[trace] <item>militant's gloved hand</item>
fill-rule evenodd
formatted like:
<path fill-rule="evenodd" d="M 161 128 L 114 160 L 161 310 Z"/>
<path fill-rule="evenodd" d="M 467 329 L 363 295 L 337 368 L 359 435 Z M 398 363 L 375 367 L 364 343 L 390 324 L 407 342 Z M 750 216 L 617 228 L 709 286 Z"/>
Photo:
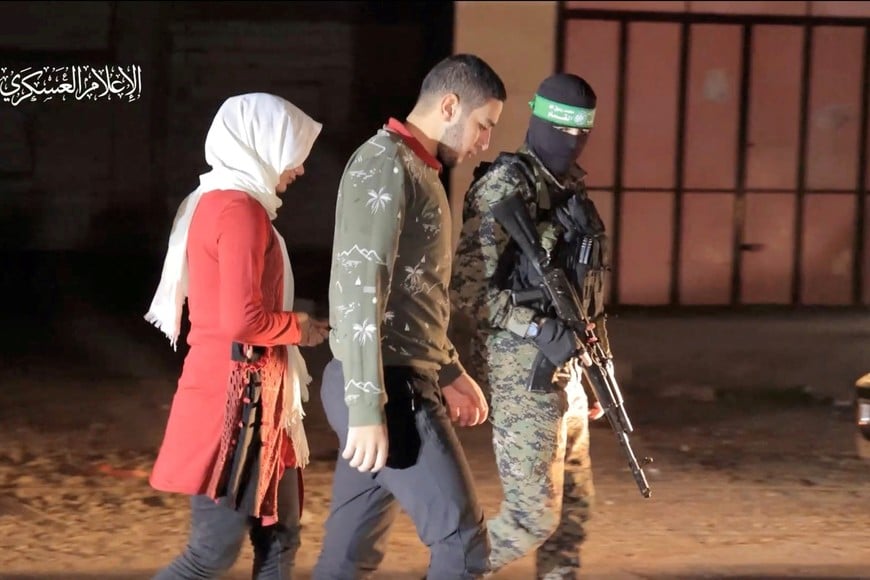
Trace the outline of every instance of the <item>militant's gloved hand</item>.
<path fill-rule="evenodd" d="M 553 318 L 545 319 L 538 334 L 533 340 L 545 357 L 554 365 L 559 368 L 571 358 L 576 355 L 581 346 L 578 342 L 576 335 L 560 321 Z"/>

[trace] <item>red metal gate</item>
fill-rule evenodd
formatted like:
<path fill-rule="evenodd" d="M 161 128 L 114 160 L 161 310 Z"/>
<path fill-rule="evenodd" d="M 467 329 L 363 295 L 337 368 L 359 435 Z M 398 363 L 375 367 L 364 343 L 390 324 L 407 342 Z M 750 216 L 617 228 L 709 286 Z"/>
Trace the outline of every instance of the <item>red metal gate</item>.
<path fill-rule="evenodd" d="M 858 305 L 870 303 L 870 250 L 867 246 L 868 193 L 868 76 L 870 72 L 870 19 L 793 16 L 728 15 L 588 10 L 561 3 L 558 69 L 579 74 L 591 82 L 599 97 L 595 130 L 583 158 L 590 188 L 610 228 L 615 256 L 610 303 L 625 305 Z"/>

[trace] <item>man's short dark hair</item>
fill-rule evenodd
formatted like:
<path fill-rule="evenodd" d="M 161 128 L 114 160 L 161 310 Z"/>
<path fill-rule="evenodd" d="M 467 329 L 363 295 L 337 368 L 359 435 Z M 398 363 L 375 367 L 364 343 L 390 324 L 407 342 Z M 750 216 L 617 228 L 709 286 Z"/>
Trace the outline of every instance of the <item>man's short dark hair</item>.
<path fill-rule="evenodd" d="M 506 91 L 503 81 L 495 71 L 481 58 L 470 54 L 459 54 L 445 58 L 432 68 L 423 81 L 420 93 L 420 100 L 430 100 L 448 93 L 453 93 L 457 94 L 461 102 L 470 104 L 471 109 L 475 109 L 483 105 L 487 100 L 492 99 L 506 101 Z"/>

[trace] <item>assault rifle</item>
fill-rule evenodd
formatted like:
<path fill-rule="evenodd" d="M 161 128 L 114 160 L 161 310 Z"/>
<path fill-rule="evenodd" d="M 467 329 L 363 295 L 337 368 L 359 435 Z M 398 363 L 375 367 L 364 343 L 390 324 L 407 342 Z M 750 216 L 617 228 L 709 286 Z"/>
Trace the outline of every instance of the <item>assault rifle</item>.
<path fill-rule="evenodd" d="M 608 419 L 627 458 L 628 463 L 641 494 L 646 498 L 651 497 L 651 491 L 642 467 L 653 462 L 652 458 L 645 457 L 641 466 L 638 462 L 629 441 L 629 436 L 633 431 L 615 375 L 612 358 L 606 355 L 593 331 L 589 327 L 589 321 L 576 292 L 563 271 L 550 265 L 548 257 L 541 245 L 537 231 L 524 202 L 517 193 L 491 207 L 495 217 L 532 263 L 540 278 L 539 287 L 530 289 L 517 294 L 516 302 L 532 302 L 545 298 L 552 304 L 558 318 L 575 333 L 579 350 L 577 354 L 595 396 Z M 539 350 L 534 364 L 530 385 L 551 381 L 557 369 Z"/>

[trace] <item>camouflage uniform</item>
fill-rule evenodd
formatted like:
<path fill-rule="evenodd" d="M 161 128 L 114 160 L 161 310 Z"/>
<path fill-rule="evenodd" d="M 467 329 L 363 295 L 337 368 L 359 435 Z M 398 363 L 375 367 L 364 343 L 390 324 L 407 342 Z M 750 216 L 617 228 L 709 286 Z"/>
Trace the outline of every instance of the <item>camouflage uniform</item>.
<path fill-rule="evenodd" d="M 511 304 L 511 290 L 503 290 L 493 281 L 510 238 L 496 222 L 488 207 L 523 189 L 525 199 L 538 200 L 528 205 L 546 249 L 551 250 L 560 233 L 559 225 L 541 219 L 541 211 L 549 206 L 551 193 L 564 189 L 525 146 L 517 152 L 533 162 L 537 191 L 531 193 L 528 179 L 508 164 L 492 168 L 473 184 L 467 195 L 463 213 L 463 229 L 454 263 L 451 298 L 455 308 L 456 328 L 469 323 L 478 330 L 470 338 L 468 366 L 476 366 L 476 375 L 490 400 L 494 450 L 505 497 L 499 514 L 487 523 L 492 549 L 490 561 L 493 572 L 536 549 L 537 578 L 574 578 L 579 567 L 580 546 L 585 537 L 584 524 L 589 517 L 594 494 L 589 448 L 588 403 L 578 364 L 571 361 L 557 374 L 561 388 L 549 393 L 529 392 L 525 386 L 539 348 L 523 336 L 537 310 Z M 603 285 L 603 273 L 597 270 L 588 275 L 580 298 L 588 308 L 595 289 Z M 585 193 L 581 178 L 571 188 Z M 595 320 L 603 331 L 603 315 Z M 606 332 L 598 337 L 606 348 Z"/>

